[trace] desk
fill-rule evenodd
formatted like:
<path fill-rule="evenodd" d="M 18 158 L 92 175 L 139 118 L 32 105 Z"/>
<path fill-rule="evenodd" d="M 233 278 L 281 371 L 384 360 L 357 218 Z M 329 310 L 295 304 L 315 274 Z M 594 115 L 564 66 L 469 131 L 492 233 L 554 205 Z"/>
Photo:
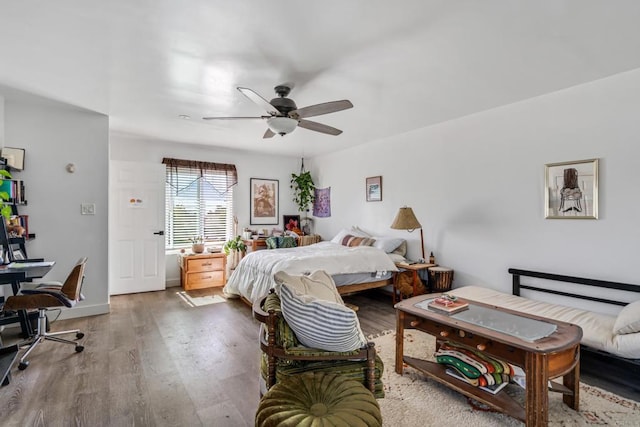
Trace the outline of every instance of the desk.
<path fill-rule="evenodd" d="M 18 267 L 13 266 L 17 263 L 10 264 L 7 266 L 0 266 L 0 285 L 11 285 L 14 296 L 19 293 L 20 287 L 20 283 L 43 277 L 53 268 L 55 262 L 49 261 L 47 262 L 24 262 Z M 19 310 L 17 316 L 0 317 L 0 325 L 14 323 L 19 320 L 21 328 L 25 339 L 34 334 L 27 316 L 26 310 Z"/>

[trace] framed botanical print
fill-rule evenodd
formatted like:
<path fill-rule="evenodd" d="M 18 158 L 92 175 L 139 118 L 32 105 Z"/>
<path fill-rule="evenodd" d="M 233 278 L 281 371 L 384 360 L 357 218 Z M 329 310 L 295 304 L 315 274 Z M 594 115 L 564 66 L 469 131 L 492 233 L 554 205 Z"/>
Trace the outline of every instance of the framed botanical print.
<path fill-rule="evenodd" d="M 272 179 L 250 178 L 250 225 L 273 225 L 278 224 L 279 218 L 278 214 L 279 194 L 279 181 Z"/>

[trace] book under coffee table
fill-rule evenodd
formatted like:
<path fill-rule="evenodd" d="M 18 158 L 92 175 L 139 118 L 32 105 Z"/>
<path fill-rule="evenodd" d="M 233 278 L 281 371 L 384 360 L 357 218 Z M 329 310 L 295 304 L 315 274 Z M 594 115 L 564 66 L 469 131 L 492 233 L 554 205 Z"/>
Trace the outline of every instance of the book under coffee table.
<path fill-rule="evenodd" d="M 579 405 L 579 365 L 581 330 L 578 326 L 471 301 L 468 310 L 450 315 L 428 309 L 428 302 L 439 295 L 430 294 L 413 297 L 396 304 L 396 373 L 403 374 L 403 362 L 418 370 L 428 377 L 482 403 L 522 421 L 528 426 L 546 426 L 548 421 L 548 391 L 562 392 L 564 404 L 578 411 Z M 446 366 L 433 362 L 404 355 L 404 329 L 416 329 L 435 336 L 438 341 L 446 340 L 472 347 L 522 368 L 526 375 L 525 402 L 524 408 L 506 393 L 491 394 L 454 378 L 446 373 Z M 562 377 L 563 384 L 552 382 L 549 389 L 549 380 Z"/>

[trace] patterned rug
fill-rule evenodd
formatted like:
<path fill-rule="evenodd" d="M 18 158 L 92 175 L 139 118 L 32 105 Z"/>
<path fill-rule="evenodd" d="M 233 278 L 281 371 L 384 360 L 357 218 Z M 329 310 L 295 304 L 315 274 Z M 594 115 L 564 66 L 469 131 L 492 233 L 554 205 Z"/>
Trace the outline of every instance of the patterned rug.
<path fill-rule="evenodd" d="M 395 332 L 389 332 L 375 338 L 370 338 L 375 342 L 377 350 L 384 363 L 385 369 L 383 380 L 385 387 L 386 397 L 379 400 L 385 426 L 393 427 L 452 426 L 460 427 L 465 426 L 523 426 L 521 422 L 506 415 L 481 409 L 466 397 L 445 387 L 434 381 L 426 380 L 422 374 L 411 368 L 405 368 L 403 376 L 395 374 Z M 626 399 L 598 388 L 581 383 L 580 388 L 580 409 L 577 413 L 562 402 L 562 395 L 558 393 L 549 393 L 549 426 L 640 426 L 640 403 Z M 405 332 L 405 354 L 430 360 L 435 348 L 435 339 L 431 336 L 414 330 Z M 524 400 L 523 390 L 517 385 L 509 384 L 501 393 L 508 393 L 520 401 Z"/>

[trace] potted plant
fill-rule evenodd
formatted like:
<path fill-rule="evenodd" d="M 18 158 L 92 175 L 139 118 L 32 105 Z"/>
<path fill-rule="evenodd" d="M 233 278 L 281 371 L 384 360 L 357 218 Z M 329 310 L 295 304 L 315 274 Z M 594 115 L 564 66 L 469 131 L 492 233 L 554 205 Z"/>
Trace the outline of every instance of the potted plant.
<path fill-rule="evenodd" d="M 234 270 L 238 263 L 246 251 L 246 245 L 240 235 L 226 242 L 223 246 L 223 251 L 227 257 L 227 265 L 230 270 Z"/>
<path fill-rule="evenodd" d="M 297 175 L 294 173 L 291 174 L 291 187 L 293 190 L 294 195 L 293 200 L 298 207 L 299 212 L 303 212 L 305 213 L 309 211 L 309 204 L 313 203 L 315 198 L 315 186 L 310 171 L 302 171 Z"/>
<path fill-rule="evenodd" d="M 0 209 L 0 213 L 5 219 L 6 222 L 11 218 L 12 210 L 11 205 L 3 203 Z M 0 169 L 0 180 L 10 180 L 12 177 L 10 173 L 4 169 Z M 3 201 L 9 201 L 10 197 L 9 193 L 5 191 L 0 191 L 0 199 Z"/>
<path fill-rule="evenodd" d="M 197 254 L 202 253 L 203 253 L 205 248 L 204 241 L 204 237 L 202 236 L 196 236 L 189 239 L 192 243 L 192 251 Z"/>

